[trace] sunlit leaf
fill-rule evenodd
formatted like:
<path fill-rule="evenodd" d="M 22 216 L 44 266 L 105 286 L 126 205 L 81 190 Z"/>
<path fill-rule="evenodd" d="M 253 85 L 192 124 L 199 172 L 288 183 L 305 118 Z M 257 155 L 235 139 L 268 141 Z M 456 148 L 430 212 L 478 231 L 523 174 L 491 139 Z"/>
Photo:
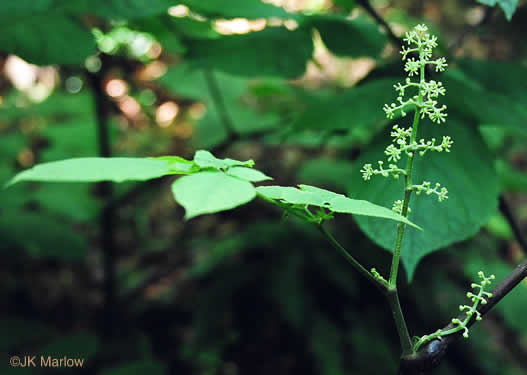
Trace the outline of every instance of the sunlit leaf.
<path fill-rule="evenodd" d="M 226 169 L 235 166 L 244 166 L 251 167 L 255 164 L 253 160 L 249 160 L 244 162 L 227 158 L 223 159 L 219 159 L 212 155 L 209 151 L 203 150 L 198 150 L 195 154 L 194 158 L 194 162 L 201 168 L 207 168 Z"/>
<path fill-rule="evenodd" d="M 226 174 L 251 182 L 259 182 L 267 180 L 272 180 L 272 178 L 257 170 L 250 168 L 237 166 L 231 168 L 230 167 Z"/>
<path fill-rule="evenodd" d="M 294 205 L 311 205 L 325 208 L 333 212 L 368 216 L 380 218 L 385 218 L 406 223 L 419 229 L 419 227 L 400 215 L 387 208 L 362 200 L 358 200 L 349 198 L 344 195 L 335 193 L 327 190 L 307 185 L 299 185 L 300 189 L 292 187 L 272 186 L 261 186 L 256 188 L 257 193 L 268 199 L 275 200 Z"/>
<path fill-rule="evenodd" d="M 256 194 L 254 187 L 250 182 L 244 181 L 221 172 L 205 171 L 180 178 L 173 183 L 172 190 L 176 201 L 185 208 L 185 218 L 190 219 L 199 215 L 214 213 L 235 208 L 252 200 Z"/>
<path fill-rule="evenodd" d="M 121 182 L 130 180 L 141 181 L 157 178 L 169 174 L 173 174 L 177 173 L 173 163 L 168 163 L 163 160 L 157 160 L 142 158 L 111 158 L 90 157 L 86 158 L 78 158 L 40 164 L 32 168 L 19 173 L 7 184 L 10 185 L 22 181 L 72 182 L 86 182 L 109 181 Z M 182 164 L 183 168 L 179 173 L 186 174 L 190 171 L 187 164 Z"/>

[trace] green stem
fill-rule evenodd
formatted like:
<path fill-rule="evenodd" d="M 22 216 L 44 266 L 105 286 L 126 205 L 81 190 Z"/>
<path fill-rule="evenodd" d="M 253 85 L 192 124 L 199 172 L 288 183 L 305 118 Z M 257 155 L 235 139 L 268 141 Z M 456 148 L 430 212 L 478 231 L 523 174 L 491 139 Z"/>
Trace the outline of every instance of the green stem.
<path fill-rule="evenodd" d="M 393 317 L 398 333 L 400 341 L 401 346 L 403 351 L 403 356 L 410 355 L 415 353 L 403 313 L 401 307 L 398 296 L 398 292 L 396 288 L 390 289 L 386 295 L 386 296 L 392 312 Z"/>
<path fill-rule="evenodd" d="M 389 291 L 386 295 L 389 303 L 400 340 L 401 346 L 403 351 L 403 355 L 410 355 L 415 353 L 400 304 L 396 285 L 402 247 L 406 226 L 404 223 L 398 223 L 395 246 L 392 258 L 389 281 Z M 405 179 L 405 192 L 401 215 L 407 218 L 412 191 L 408 188 L 412 185 L 412 175 L 414 156 L 414 152 L 409 152 L 407 160 Z M 418 94 L 417 107 L 415 111 L 410 139 L 410 144 L 416 142 L 421 111 L 423 96 L 421 86 Z M 420 58 L 421 62 L 420 73 L 420 86 L 425 83 L 425 67 L 423 51 L 420 46 Z"/>
<path fill-rule="evenodd" d="M 406 227 L 405 223 L 399 223 L 397 227 L 397 232 L 395 246 L 392 258 L 392 262 L 390 271 L 389 284 L 391 288 L 395 288 L 397 279 L 398 271 L 403 240 Z M 411 151 L 408 155 L 406 168 L 405 181 L 405 193 L 401 215 L 407 218 L 410 199 L 412 192 L 409 188 L 412 184 L 412 176 L 413 164 L 415 153 Z M 415 112 L 412 127 L 412 132 L 410 138 L 410 144 L 416 142 L 420 117 L 421 111 L 420 107 L 423 97 L 421 88 L 419 88 L 418 101 L 418 105 Z M 425 64 L 422 62 L 420 70 L 420 85 L 424 83 L 425 79 Z M 420 51 L 420 59 L 423 61 L 422 51 Z"/>
<path fill-rule="evenodd" d="M 330 242 L 334 248 L 342 254 L 345 258 L 357 271 L 378 288 L 385 294 L 389 293 L 388 286 L 386 282 L 376 278 L 359 263 L 339 242 L 320 224 L 316 224 L 319 230 L 326 238 Z"/>

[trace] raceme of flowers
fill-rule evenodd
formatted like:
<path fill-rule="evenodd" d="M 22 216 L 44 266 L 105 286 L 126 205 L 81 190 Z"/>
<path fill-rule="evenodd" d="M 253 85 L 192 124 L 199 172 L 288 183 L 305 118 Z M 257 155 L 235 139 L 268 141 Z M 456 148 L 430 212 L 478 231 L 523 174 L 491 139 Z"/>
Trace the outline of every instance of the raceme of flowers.
<path fill-rule="evenodd" d="M 427 117 L 432 121 L 439 124 L 446 121 L 446 105 L 440 106 L 437 101 L 438 96 L 445 95 L 445 89 L 442 83 L 434 80 L 425 81 L 425 66 L 434 64 L 436 72 L 444 71 L 447 65 L 445 58 L 431 59 L 433 48 L 437 47 L 437 38 L 427 33 L 428 28 L 424 25 L 417 25 L 414 29 L 406 33 L 404 40 L 410 47 L 403 47 L 401 52 L 403 61 L 406 61 L 405 70 L 408 74 L 405 83 L 397 83 L 394 87 L 398 94 L 397 103 L 387 104 L 383 108 L 388 118 L 393 119 L 399 113 L 404 117 L 408 108 L 415 108 L 419 110 L 421 119 Z M 369 180 L 373 175 L 392 176 L 396 179 L 401 175 L 407 176 L 407 169 L 400 168 L 397 164 L 404 154 L 412 158 L 417 153 L 423 157 L 428 151 L 449 152 L 453 142 L 450 136 L 444 136 L 440 142 L 434 138 L 430 140 L 416 139 L 417 125 L 414 119 L 414 125 L 409 128 L 402 128 L 397 125 L 393 126 L 391 134 L 393 138 L 392 143 L 384 151 L 388 162 L 386 167 L 384 161 L 378 161 L 378 167 L 374 167 L 370 164 L 365 164 L 361 170 L 363 180 Z M 437 183 L 433 185 L 425 180 L 422 184 L 406 185 L 406 190 L 415 191 L 418 195 L 423 192 L 428 195 L 435 195 L 440 202 L 448 198 L 448 190 Z M 395 201 L 392 209 L 401 215 L 403 207 L 403 201 Z M 409 91 L 417 92 L 414 96 L 406 97 Z M 419 81 L 412 81 L 412 76 L 419 76 Z M 418 58 L 407 56 L 417 54 Z"/>
<path fill-rule="evenodd" d="M 475 315 L 478 321 L 482 320 L 481 313 L 477 309 L 480 303 L 481 305 L 487 304 L 487 299 L 492 297 L 492 293 L 485 291 L 486 287 L 490 285 L 495 278 L 494 274 L 486 278 L 484 274 L 481 270 L 477 275 L 482 279 L 481 284 L 473 283 L 472 282 L 471 287 L 478 290 L 477 295 L 471 292 L 467 292 L 467 296 L 472 302 L 472 306 L 466 305 L 459 305 L 459 311 L 466 311 L 464 320 L 462 321 L 458 318 L 453 318 L 451 321 L 455 327 L 447 330 L 440 329 L 429 335 L 425 335 L 418 340 L 414 345 L 414 349 L 417 350 L 424 344 L 435 339 L 441 339 L 441 337 L 455 333 L 462 330 L 463 332 L 462 336 L 465 338 L 469 338 L 469 331 L 467 326 L 473 316 Z"/>

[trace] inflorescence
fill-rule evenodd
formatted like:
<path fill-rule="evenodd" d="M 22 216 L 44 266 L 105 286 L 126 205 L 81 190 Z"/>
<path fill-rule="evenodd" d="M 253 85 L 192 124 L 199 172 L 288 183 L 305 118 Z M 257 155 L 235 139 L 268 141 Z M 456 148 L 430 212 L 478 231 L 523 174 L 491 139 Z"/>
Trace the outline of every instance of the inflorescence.
<path fill-rule="evenodd" d="M 472 282 L 471 287 L 478 290 L 477 294 L 468 291 L 466 295 L 472 302 L 472 306 L 466 305 L 459 305 L 459 311 L 465 311 L 465 317 L 463 321 L 458 318 L 453 318 L 451 321 L 455 327 L 447 330 L 440 329 L 429 335 L 425 335 L 418 339 L 414 345 L 414 350 L 418 351 L 422 345 L 435 339 L 441 339 L 441 337 L 455 333 L 462 330 L 463 332 L 462 336 L 465 338 L 469 338 L 469 331 L 467 326 L 473 316 L 475 315 L 477 321 L 482 320 L 481 314 L 477 309 L 480 304 L 484 305 L 487 304 L 487 299 L 492 297 L 492 293 L 485 291 L 486 287 L 490 285 L 495 278 L 494 274 L 486 278 L 484 274 L 481 270 L 477 275 L 482 279 L 481 284 L 473 283 Z"/>
<path fill-rule="evenodd" d="M 386 104 L 383 108 L 388 119 L 394 119 L 397 115 L 406 116 L 408 108 L 414 108 L 419 111 L 421 119 L 427 117 L 432 121 L 439 124 L 446 121 L 446 106 L 438 105 L 437 98 L 445 93 L 445 89 L 442 83 L 434 80 L 425 81 L 425 66 L 434 64 L 436 72 L 444 71 L 447 65 L 445 58 L 431 59 L 433 48 L 437 47 L 437 38 L 428 34 L 428 28 L 424 25 L 417 25 L 414 29 L 406 33 L 404 40 L 409 46 L 403 47 L 401 52 L 403 61 L 406 61 L 405 70 L 408 74 L 405 83 L 397 83 L 394 87 L 398 94 L 397 103 Z M 430 140 L 421 139 L 417 141 L 417 125 L 414 120 L 414 125 L 410 128 L 402 128 L 397 125 L 393 126 L 391 134 L 393 141 L 384 151 L 389 163 L 387 169 L 383 161 L 378 161 L 378 167 L 374 168 L 371 164 L 365 164 L 361 170 L 363 180 L 369 180 L 373 175 L 392 176 L 396 179 L 401 175 L 408 176 L 408 171 L 399 167 L 396 163 L 400 161 L 403 155 L 413 158 L 416 153 L 423 157 L 428 151 L 449 152 L 453 141 L 449 136 L 444 136 L 439 143 L 434 137 Z M 435 194 L 440 202 L 448 198 L 448 190 L 436 183 L 433 188 L 431 182 L 425 181 L 421 184 L 417 185 L 407 185 L 405 190 L 414 191 L 418 194 L 424 192 L 428 195 Z M 393 210 L 401 215 L 403 205 L 401 201 L 395 201 Z M 417 92 L 413 96 L 405 98 L 409 91 Z M 412 76 L 419 76 L 419 81 L 412 81 Z M 417 58 L 408 56 L 417 53 Z"/>

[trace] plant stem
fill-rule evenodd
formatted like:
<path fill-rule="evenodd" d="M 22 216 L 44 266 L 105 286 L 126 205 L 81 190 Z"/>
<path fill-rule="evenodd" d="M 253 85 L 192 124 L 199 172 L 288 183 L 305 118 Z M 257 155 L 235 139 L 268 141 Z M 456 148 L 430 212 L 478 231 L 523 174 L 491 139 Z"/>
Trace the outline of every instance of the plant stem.
<path fill-rule="evenodd" d="M 406 227 L 405 223 L 398 223 L 395 246 L 392 258 L 389 281 L 389 291 L 386 296 L 390 305 L 400 340 L 401 345 L 403 352 L 403 356 L 416 354 L 415 353 L 398 297 L 397 284 L 397 278 L 403 241 Z M 410 144 L 416 142 L 421 111 L 420 106 L 422 105 L 423 95 L 421 87 L 425 81 L 425 69 L 424 56 L 421 47 L 419 53 L 421 62 L 420 71 L 420 84 L 417 103 L 412 126 L 412 132 L 410 138 Z M 405 178 L 405 191 L 401 215 L 408 219 L 409 204 L 412 192 L 409 188 L 412 184 L 412 175 L 414 156 L 414 152 L 408 153 Z"/>
<path fill-rule="evenodd" d="M 317 224 L 317 227 L 320 231 L 332 245 L 335 249 L 341 253 L 346 259 L 357 271 L 378 288 L 386 295 L 389 292 L 387 284 L 376 278 L 359 263 L 339 242 L 320 224 Z"/>
<path fill-rule="evenodd" d="M 406 227 L 405 223 L 399 223 L 397 229 L 396 242 L 392 258 L 392 262 L 390 271 L 389 284 L 391 288 L 395 288 L 396 284 L 403 240 Z M 408 155 L 406 168 L 405 181 L 405 193 L 401 215 L 407 218 L 410 199 L 411 197 L 412 191 L 408 189 L 412 184 L 412 174 L 414 157 L 414 153 L 411 151 Z M 418 105 L 415 111 L 412 127 L 412 132 L 410 138 L 410 144 L 416 142 L 419 123 L 421 111 L 420 107 L 423 97 L 421 88 L 419 88 L 418 101 Z M 421 62 L 420 73 L 420 86 L 425 82 L 425 64 Z M 420 50 L 420 60 L 423 61 L 424 56 Z"/>
<path fill-rule="evenodd" d="M 390 306 L 399 337 L 401 346 L 403 351 L 403 356 L 412 355 L 414 351 L 412 343 L 406 323 L 401 307 L 399 300 L 397 288 L 390 288 L 387 292 L 386 297 Z"/>
<path fill-rule="evenodd" d="M 99 183 L 101 196 L 105 203 L 100 216 L 101 245 L 103 254 L 104 284 L 104 296 L 102 336 L 109 339 L 113 337 L 116 331 L 117 313 L 117 298 L 118 292 L 116 263 L 117 265 L 115 239 L 115 208 L 112 204 L 114 197 L 114 191 L 112 182 L 104 181 Z M 91 73 L 88 76 L 92 85 L 94 101 L 94 109 L 96 117 L 98 148 L 99 157 L 111 157 L 111 143 L 109 131 L 109 122 L 110 111 L 103 87 L 103 72 Z"/>
<path fill-rule="evenodd" d="M 234 126 L 233 122 L 228 112 L 227 107 L 215 76 L 212 70 L 205 69 L 204 74 L 208 89 L 213 103 L 227 134 L 227 137 L 234 137 L 237 133 Z"/>

